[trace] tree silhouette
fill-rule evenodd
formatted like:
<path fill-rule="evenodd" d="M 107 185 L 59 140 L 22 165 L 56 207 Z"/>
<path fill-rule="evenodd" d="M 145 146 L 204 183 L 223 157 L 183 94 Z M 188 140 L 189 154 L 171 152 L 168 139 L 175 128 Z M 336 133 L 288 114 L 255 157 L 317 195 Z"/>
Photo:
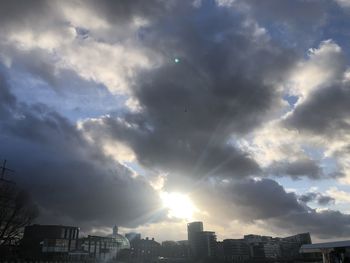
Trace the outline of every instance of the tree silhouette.
<path fill-rule="evenodd" d="M 30 224 L 38 215 L 38 209 L 32 200 L 30 196 L 26 191 L 18 189 L 15 184 L 11 181 L 2 179 L 0 182 L 0 246 L 11 244 L 19 240 L 21 236 L 24 227 Z"/>

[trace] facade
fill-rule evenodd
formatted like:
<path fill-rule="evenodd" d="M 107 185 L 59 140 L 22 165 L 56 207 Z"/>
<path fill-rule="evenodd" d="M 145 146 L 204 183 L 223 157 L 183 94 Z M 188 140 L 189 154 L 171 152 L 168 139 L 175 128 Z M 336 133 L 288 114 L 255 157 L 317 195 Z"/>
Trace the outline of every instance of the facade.
<path fill-rule="evenodd" d="M 126 232 L 125 237 L 128 239 L 131 245 L 134 241 L 142 240 L 141 239 L 141 235 L 140 233 L 130 232 L 131 233 L 127 233 Z"/>
<path fill-rule="evenodd" d="M 264 248 L 264 254 L 266 258 L 281 258 L 281 247 L 279 242 L 275 242 L 271 241 L 263 244 Z"/>
<path fill-rule="evenodd" d="M 201 231 L 203 232 L 198 232 L 196 236 L 196 246 L 197 258 L 202 258 L 200 259 L 207 258 L 212 258 L 216 256 L 216 252 L 217 248 L 216 243 L 216 237 L 215 232 L 207 231 Z"/>
<path fill-rule="evenodd" d="M 111 260 L 116 259 L 120 252 L 126 249 L 130 249 L 130 244 L 128 239 L 116 233 L 113 237 L 91 236 L 90 235 L 86 238 L 82 238 L 80 242 L 81 242 L 80 246 L 82 250 L 88 253 L 88 258 L 93 258 L 99 260 Z"/>
<path fill-rule="evenodd" d="M 311 237 L 309 233 L 302 233 L 299 234 L 283 238 L 278 237 L 274 238 L 269 236 L 251 235 L 245 235 L 244 240 L 249 247 L 250 258 L 255 259 L 296 259 L 301 257 L 299 251 L 300 247 L 304 244 L 311 244 Z"/>
<path fill-rule="evenodd" d="M 311 237 L 309 233 L 302 233 L 300 234 L 299 234 L 283 238 L 282 237 L 280 242 L 281 252 L 281 257 L 286 258 L 296 258 L 301 256 L 299 252 L 300 249 L 302 245 L 307 244 L 311 244 Z"/>
<path fill-rule="evenodd" d="M 156 242 L 153 237 L 151 240 L 147 237 L 144 239 L 133 239 L 131 243 L 131 246 L 129 256 L 131 260 L 142 261 L 148 262 L 157 259 L 160 255 L 161 250 L 161 246 L 160 243 Z"/>
<path fill-rule="evenodd" d="M 188 242 L 186 241 L 163 241 L 161 247 L 161 251 L 160 256 L 164 257 L 165 258 L 187 258 L 188 256 Z"/>
<path fill-rule="evenodd" d="M 23 238 L 21 244 L 21 253 L 24 258 L 46 259 L 63 258 L 68 257 L 69 252 L 76 250 L 78 245 L 79 231 L 78 227 L 55 225 L 33 225 L 25 227 Z"/>
<path fill-rule="evenodd" d="M 246 260 L 250 258 L 249 247 L 247 243 L 246 243 L 244 239 L 226 239 L 224 240 L 223 241 L 223 245 L 224 259 L 226 262 L 241 263 L 245 262 Z"/>

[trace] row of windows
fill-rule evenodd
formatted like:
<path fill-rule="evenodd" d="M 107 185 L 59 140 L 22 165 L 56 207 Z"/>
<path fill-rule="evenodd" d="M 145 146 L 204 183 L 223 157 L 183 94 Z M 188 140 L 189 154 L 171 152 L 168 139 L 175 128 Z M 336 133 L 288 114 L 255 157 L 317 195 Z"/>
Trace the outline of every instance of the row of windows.
<path fill-rule="evenodd" d="M 61 238 L 66 239 L 76 239 L 78 238 L 79 230 L 75 228 L 62 228 L 61 233 Z"/>

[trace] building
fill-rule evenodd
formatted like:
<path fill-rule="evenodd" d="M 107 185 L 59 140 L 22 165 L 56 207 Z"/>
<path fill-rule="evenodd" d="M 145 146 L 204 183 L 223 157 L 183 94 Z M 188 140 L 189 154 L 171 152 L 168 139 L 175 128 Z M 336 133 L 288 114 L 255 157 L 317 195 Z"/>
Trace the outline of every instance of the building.
<path fill-rule="evenodd" d="M 273 259 L 281 258 L 281 246 L 279 242 L 272 241 L 268 241 L 270 242 L 263 243 L 263 246 L 265 258 L 275 258 Z"/>
<path fill-rule="evenodd" d="M 23 238 L 21 242 L 21 252 L 22 256 L 26 259 L 63 259 L 67 258 L 70 252 L 76 250 L 78 245 L 79 231 L 79 227 L 56 225 L 33 225 L 25 227 Z"/>
<path fill-rule="evenodd" d="M 204 259 L 207 258 L 212 258 L 216 256 L 216 252 L 217 248 L 216 243 L 216 237 L 215 232 L 209 231 L 203 231 L 197 233 L 195 238 L 196 240 L 196 258 Z"/>
<path fill-rule="evenodd" d="M 197 235 L 199 232 L 203 232 L 203 223 L 201 222 L 193 222 L 187 224 L 188 239 L 189 247 L 189 252 L 190 256 L 196 258 L 198 254 L 197 249 L 198 251 L 197 244 Z"/>
<path fill-rule="evenodd" d="M 280 239 L 281 255 L 282 258 L 298 258 L 303 256 L 301 255 L 300 255 L 299 251 L 302 245 L 307 244 L 311 244 L 311 237 L 309 233 L 303 233 L 299 234 L 283 238 Z"/>
<path fill-rule="evenodd" d="M 80 239 L 80 246 L 81 250 L 88 253 L 88 257 L 97 260 L 101 260 L 105 261 L 117 259 L 118 256 L 121 251 L 130 249 L 130 244 L 127 238 L 123 236 L 118 234 L 114 234 L 114 237 L 109 237 L 95 236 L 89 235 L 88 237 Z"/>
<path fill-rule="evenodd" d="M 249 235 L 244 235 L 244 239 L 248 244 L 253 243 L 257 243 L 268 242 L 274 239 L 270 236 L 266 236 L 256 235 L 251 234 Z"/>
<path fill-rule="evenodd" d="M 173 258 L 171 259 L 178 258 L 188 258 L 188 241 L 186 240 L 184 241 L 163 241 L 161 247 L 161 251 L 160 256 L 164 257 L 165 258 Z"/>
<path fill-rule="evenodd" d="M 136 241 L 141 240 L 141 235 L 140 233 L 130 232 L 131 233 L 126 233 L 125 236 L 129 241 L 132 247 L 132 243 Z"/>
<path fill-rule="evenodd" d="M 318 261 L 322 258 L 322 263 L 345 262 L 350 262 L 350 240 L 345 240 L 343 241 L 327 242 L 323 243 L 311 244 L 306 244 L 302 245 L 300 249 L 300 253 L 306 253 L 310 256 L 307 258 L 313 258 L 314 262 Z"/>
<path fill-rule="evenodd" d="M 245 235 L 244 238 L 245 242 L 249 245 L 250 254 L 251 258 L 256 259 L 264 259 L 262 258 L 271 259 L 296 259 L 302 257 L 299 252 L 300 247 L 304 244 L 311 244 L 311 237 L 309 233 L 303 233 L 283 238 L 277 237 L 274 238 L 269 236 L 251 235 Z"/>
<path fill-rule="evenodd" d="M 131 243 L 131 247 L 129 255 L 129 258 L 133 261 L 149 262 L 154 260 L 158 258 L 160 255 L 161 249 L 161 245 L 152 238 L 150 240 L 147 236 L 145 239 L 133 239 Z"/>
<path fill-rule="evenodd" d="M 223 241 L 223 245 L 224 259 L 226 262 L 239 263 L 245 262 L 246 260 L 250 258 L 249 246 L 248 245 L 245 241 L 244 239 L 226 239 L 224 240 Z"/>
<path fill-rule="evenodd" d="M 296 243 L 301 245 L 306 244 L 310 244 L 312 243 L 310 233 L 303 233 L 299 234 L 283 238 L 282 239 L 283 241 L 288 242 Z"/>

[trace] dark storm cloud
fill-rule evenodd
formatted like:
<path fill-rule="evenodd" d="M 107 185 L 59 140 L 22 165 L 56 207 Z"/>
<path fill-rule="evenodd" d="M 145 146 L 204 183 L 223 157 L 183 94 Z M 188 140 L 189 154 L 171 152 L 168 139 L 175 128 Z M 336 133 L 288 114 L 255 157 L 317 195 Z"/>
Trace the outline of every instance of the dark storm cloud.
<path fill-rule="evenodd" d="M 319 179 L 330 177 L 336 177 L 341 176 L 344 174 L 338 173 L 325 174 L 323 170 L 319 165 L 319 163 L 315 160 L 304 158 L 293 161 L 282 161 L 273 163 L 267 168 L 266 173 L 271 175 L 280 176 L 288 176 L 295 179 L 300 179 L 303 177 L 307 177 L 314 180 Z"/>
<path fill-rule="evenodd" d="M 42 212 L 40 220 L 45 223 L 68 223 L 86 227 L 107 226 L 115 224 L 132 227 L 149 222 L 154 222 L 164 219 L 165 213 L 161 209 L 159 197 L 144 179 L 131 177 L 131 172 L 126 168 L 105 156 L 99 148 L 88 143 L 77 128 L 66 119 L 44 105 L 35 105 L 17 104 L 14 98 L 9 91 L 9 87 L 4 80 L 0 86 L 1 93 L 7 95 L 7 98 L 2 96 L 1 101 L 6 102 L 11 111 L 7 119 L 2 118 L 0 122 L 0 132 L 1 156 L 8 159 L 8 163 L 16 172 L 13 179 L 31 192 L 41 208 Z"/>
<path fill-rule="evenodd" d="M 326 195 L 316 192 L 310 192 L 299 196 L 299 200 L 305 203 L 314 202 L 314 201 L 318 203 L 320 205 L 327 205 L 335 202 L 335 199 L 330 196 Z"/>
<path fill-rule="evenodd" d="M 288 215 L 285 215 L 277 219 L 271 219 L 269 223 L 273 224 L 281 229 L 288 229 L 291 233 L 308 231 L 314 236 L 316 236 L 321 239 L 337 238 L 350 236 L 350 215 L 341 213 L 340 211 L 328 210 L 318 212 L 314 210 L 310 210 L 309 212 L 297 213 L 292 213 Z"/>
<path fill-rule="evenodd" d="M 295 194 L 286 192 L 283 187 L 276 182 L 270 179 L 264 179 L 259 181 L 249 180 L 233 184 L 227 193 L 232 201 L 237 205 L 240 212 L 242 212 L 242 216 L 249 220 L 266 219 L 276 217 L 295 212 L 296 213 L 305 211 L 304 209 L 298 202 Z"/>
<path fill-rule="evenodd" d="M 285 122 L 288 127 L 296 128 L 298 130 L 331 137 L 336 137 L 340 134 L 345 133 L 349 130 L 350 126 L 348 122 L 348 114 L 350 110 L 350 86 L 349 81 L 345 83 L 339 83 L 314 91 L 303 103 L 299 105 Z"/>
<path fill-rule="evenodd" d="M 99 132 L 104 129 L 110 136 L 127 144 L 134 150 L 139 161 L 145 166 L 181 174 L 201 176 L 207 175 L 244 176 L 259 173 L 260 169 L 257 163 L 247 154 L 234 147 L 234 140 L 230 141 L 232 134 L 244 134 L 259 126 L 278 102 L 278 92 L 272 83 L 282 79 L 294 61 L 293 52 L 278 47 L 256 36 L 253 28 L 243 28 L 241 19 L 227 9 L 217 7 L 210 1 L 205 1 L 200 8 L 190 8 L 180 12 L 174 11 L 172 15 L 153 23 L 151 27 L 144 30 L 143 44 L 163 55 L 165 62 L 163 66 L 140 73 L 136 80 L 132 90 L 134 96 L 139 102 L 143 110 L 139 113 L 131 113 L 124 116 L 104 118 L 102 125 L 87 122 L 84 127 L 91 132 Z M 180 59 L 179 63 L 172 62 L 176 56 Z"/>
<path fill-rule="evenodd" d="M 279 184 L 275 181 L 270 179 L 254 180 L 245 180 L 240 181 L 220 183 L 215 185 L 209 185 L 205 186 L 205 194 L 198 192 L 194 195 L 199 204 L 212 207 L 212 214 L 219 215 L 227 220 L 237 219 L 245 223 L 249 222 L 254 223 L 259 220 L 265 223 L 267 227 L 278 231 L 282 229 L 291 233 L 302 232 L 311 232 L 311 234 L 320 238 L 345 237 L 350 235 L 350 215 L 333 210 L 317 211 L 309 207 L 303 202 L 298 202 L 298 196 L 294 193 L 289 193 Z M 329 200 L 328 196 L 319 194 L 317 199 L 323 204 Z"/>

